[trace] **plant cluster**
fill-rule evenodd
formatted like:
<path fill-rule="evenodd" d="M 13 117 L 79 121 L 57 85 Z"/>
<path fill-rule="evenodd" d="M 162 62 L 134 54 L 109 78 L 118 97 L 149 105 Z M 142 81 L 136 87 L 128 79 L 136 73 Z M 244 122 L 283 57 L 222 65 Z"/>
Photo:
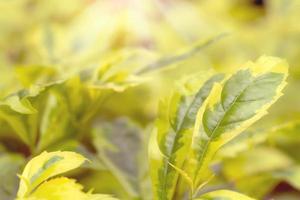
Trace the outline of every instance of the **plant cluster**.
<path fill-rule="evenodd" d="M 246 200 L 257 199 L 294 200 L 300 197 L 300 161 L 299 152 L 300 138 L 299 59 L 300 51 L 299 0 L 265 0 L 261 1 L 243 0 L 205 0 L 197 1 L 175 0 L 113 0 L 109 1 L 87 0 L 42 1 L 32 0 L 0 1 L 0 132 L 0 200 L 112 200 L 116 199 L 133 200 L 221 200 Z"/>

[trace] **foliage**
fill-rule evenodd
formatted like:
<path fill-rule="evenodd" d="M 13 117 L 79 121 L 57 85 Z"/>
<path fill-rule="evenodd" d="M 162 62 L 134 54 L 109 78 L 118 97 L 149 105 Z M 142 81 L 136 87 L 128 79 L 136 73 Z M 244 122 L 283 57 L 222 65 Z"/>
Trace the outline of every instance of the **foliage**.
<path fill-rule="evenodd" d="M 175 94 L 167 101 L 161 103 L 159 116 L 155 130 L 149 147 L 153 186 L 155 199 L 172 199 L 177 185 L 178 174 L 182 174 L 184 179 L 190 184 L 191 196 L 196 195 L 199 188 L 208 180 L 209 168 L 210 163 L 217 150 L 235 137 L 256 121 L 266 114 L 266 110 L 278 99 L 285 84 L 285 80 L 287 76 L 287 64 L 279 59 L 268 57 L 262 57 L 255 63 L 248 63 L 241 69 L 219 84 L 215 76 L 208 80 L 194 95 L 188 94 L 187 96 Z M 187 100 L 189 96 L 192 100 Z"/>
<path fill-rule="evenodd" d="M 82 186 L 74 182 L 74 180 L 63 177 L 56 178 L 46 181 L 50 178 L 54 176 L 73 169 L 77 167 L 82 164 L 85 160 L 85 158 L 78 154 L 71 152 L 50 152 L 52 153 L 43 152 L 43 153 L 29 161 L 25 167 L 24 171 L 20 177 L 21 179 L 17 196 L 17 199 L 23 200 L 38 199 L 82 199 L 96 199 L 111 200 L 115 199 L 106 195 L 102 195 L 87 193 L 87 194 L 82 192 Z"/>
<path fill-rule="evenodd" d="M 0 1 L 0 169 L 0 199 L 8 200 L 17 199 L 39 200 L 46 199 L 143 199 L 175 200 L 196 199 L 262 199 L 291 200 L 300 198 L 299 109 L 299 54 L 299 0 L 264 0 L 260 1 L 246 0 L 205 0 L 197 1 L 175 0 L 111 0 L 107 1 L 87 0 L 44 1 L 30 0 Z"/>

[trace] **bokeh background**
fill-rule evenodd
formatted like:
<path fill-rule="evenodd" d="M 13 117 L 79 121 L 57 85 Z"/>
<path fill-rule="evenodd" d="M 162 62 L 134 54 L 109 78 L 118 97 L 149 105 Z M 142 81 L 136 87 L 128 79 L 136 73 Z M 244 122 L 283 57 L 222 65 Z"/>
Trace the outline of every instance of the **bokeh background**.
<path fill-rule="evenodd" d="M 224 147 L 216 158 L 217 177 L 203 189 L 230 188 L 260 199 L 292 200 L 300 198 L 300 0 L 97 0 L 0 0 L 0 166 L 0 199 L 14 199 L 19 180 L 15 174 L 20 173 L 28 159 L 45 150 L 70 150 L 80 152 L 89 158 L 93 164 L 89 164 L 69 175 L 74 177 L 88 189 L 93 188 L 95 192 L 110 193 L 122 199 L 151 199 L 151 191 L 149 182 L 147 156 L 147 144 L 149 133 L 157 114 L 157 104 L 159 99 L 168 95 L 180 80 L 195 74 L 202 75 L 209 71 L 230 73 L 240 67 L 248 60 L 255 60 L 262 55 L 278 56 L 287 60 L 290 66 L 288 84 L 284 91 L 284 96 L 273 106 L 268 115 L 249 129 L 234 141 Z"/>

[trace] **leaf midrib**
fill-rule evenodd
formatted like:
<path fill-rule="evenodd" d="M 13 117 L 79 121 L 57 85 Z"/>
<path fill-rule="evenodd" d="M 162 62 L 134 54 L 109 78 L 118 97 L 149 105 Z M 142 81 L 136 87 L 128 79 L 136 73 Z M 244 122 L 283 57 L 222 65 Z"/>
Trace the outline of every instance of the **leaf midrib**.
<path fill-rule="evenodd" d="M 168 181 L 166 177 L 170 170 L 169 171 L 170 167 L 169 162 L 171 159 L 171 158 L 175 151 L 174 150 L 175 143 L 180 139 L 180 134 L 177 133 L 180 133 L 182 131 L 183 127 L 183 125 L 187 116 L 190 111 L 196 100 L 198 95 L 196 94 L 200 93 L 201 89 L 200 87 L 200 90 L 197 92 L 192 101 L 188 107 L 180 124 L 178 127 L 180 127 L 176 130 L 171 124 L 170 128 L 171 127 L 175 133 L 175 137 L 172 143 L 170 155 L 169 154 L 167 158 L 166 156 L 166 162 L 164 162 L 165 166 L 164 171 L 164 177 L 165 179 L 163 183 L 163 190 L 166 191 L 167 191 L 167 183 Z M 202 98 L 201 96 L 200 98 Z M 203 104 L 203 101 L 202 102 Z"/>
<path fill-rule="evenodd" d="M 217 128 L 219 128 L 221 123 L 224 121 L 226 115 L 232 108 L 237 101 L 251 85 L 256 81 L 258 77 L 257 77 L 249 83 L 241 92 L 240 94 L 236 96 L 236 97 L 233 101 L 229 106 L 227 110 L 225 111 L 223 104 L 221 102 L 222 100 L 220 99 L 220 106 L 221 104 L 223 111 L 224 109 L 224 114 L 217 124 L 213 130 L 211 135 L 207 141 L 201 154 L 201 155 L 198 160 L 198 165 L 196 169 L 194 179 L 193 177 L 193 182 L 195 182 L 197 178 L 197 175 L 202 166 L 201 165 L 204 159 L 204 154 L 206 154 L 211 141 L 214 138 Z"/>

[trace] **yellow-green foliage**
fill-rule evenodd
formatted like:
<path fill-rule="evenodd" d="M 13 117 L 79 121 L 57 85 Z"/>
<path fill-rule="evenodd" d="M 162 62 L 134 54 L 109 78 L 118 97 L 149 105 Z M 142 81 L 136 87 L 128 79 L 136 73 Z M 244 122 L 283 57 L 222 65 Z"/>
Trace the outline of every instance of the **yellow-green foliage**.
<path fill-rule="evenodd" d="M 83 187 L 80 184 L 76 183 L 76 180 L 63 177 L 53 178 L 53 177 L 78 167 L 87 160 L 82 156 L 73 152 L 44 152 L 37 156 L 28 162 L 25 167 L 23 172 L 20 176 L 20 182 L 17 197 L 18 200 L 37 200 L 41 199 L 48 200 L 61 200 L 65 199 L 84 200 L 112 200 L 115 199 L 107 195 L 85 193 L 82 191 Z"/>
<path fill-rule="evenodd" d="M 300 111 L 300 49 L 299 0 L 97 0 L 51 0 L 47 1 L 31 0 L 0 0 L 0 200 L 23 199 L 41 200 L 52 199 L 80 199 L 169 200 L 202 199 L 263 199 L 290 200 L 299 199 L 300 183 L 299 123 Z"/>

